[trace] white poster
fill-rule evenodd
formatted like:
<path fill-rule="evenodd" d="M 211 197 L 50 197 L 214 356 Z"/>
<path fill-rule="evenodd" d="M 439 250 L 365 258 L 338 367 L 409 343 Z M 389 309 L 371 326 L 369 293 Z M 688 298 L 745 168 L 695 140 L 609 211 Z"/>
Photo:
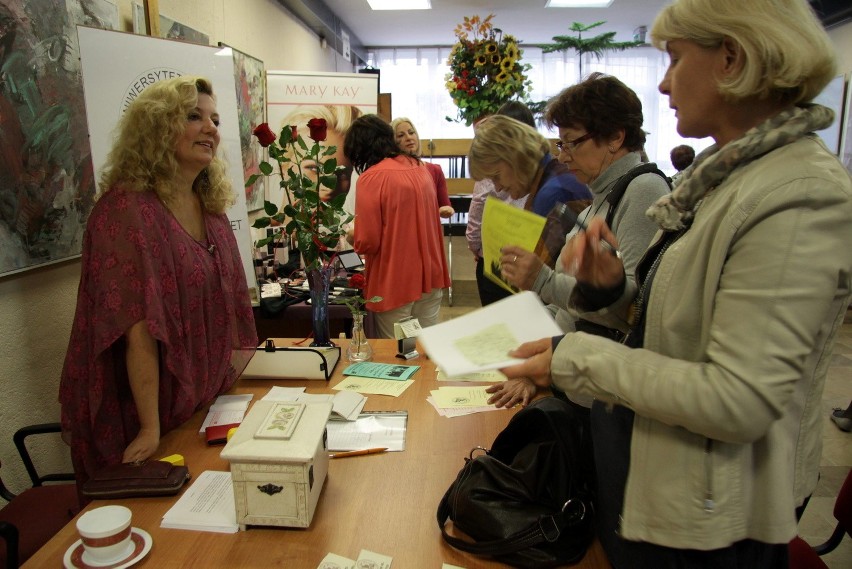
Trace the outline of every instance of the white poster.
<path fill-rule="evenodd" d="M 112 145 L 114 130 L 120 117 L 126 108 L 146 87 L 159 80 L 189 74 L 206 77 L 212 82 L 221 119 L 219 152 L 229 166 L 229 172 L 237 201 L 228 212 L 238 245 L 249 290 L 254 304 L 258 302 L 258 292 L 253 265 L 253 247 L 246 208 L 238 121 L 232 55 L 231 49 L 196 45 L 182 42 L 78 26 L 84 92 L 93 165 L 96 177 L 100 176 L 106 157 Z"/>
<path fill-rule="evenodd" d="M 363 114 L 377 113 L 378 104 L 378 76 L 371 74 L 293 72 L 280 71 L 267 71 L 267 116 L 270 127 L 277 135 L 284 126 L 295 125 L 303 134 L 307 134 L 307 122 L 312 118 L 325 118 L 328 125 L 327 138 L 323 146 L 334 146 L 338 149 L 334 155 L 339 166 L 348 166 L 343 155 L 343 142 L 351 122 Z M 269 199 L 281 207 L 285 197 L 279 186 L 277 175 L 268 186 Z M 338 186 L 333 195 L 348 191 L 351 168 L 338 175 Z"/>

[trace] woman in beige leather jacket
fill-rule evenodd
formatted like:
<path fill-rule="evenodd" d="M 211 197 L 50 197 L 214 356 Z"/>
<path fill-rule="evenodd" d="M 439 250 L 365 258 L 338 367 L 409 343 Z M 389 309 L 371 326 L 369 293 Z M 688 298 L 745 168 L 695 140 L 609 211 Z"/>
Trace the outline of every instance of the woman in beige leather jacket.
<path fill-rule="evenodd" d="M 624 345 L 582 332 L 522 345 L 514 354 L 528 361 L 503 371 L 510 377 L 529 376 L 540 386 L 552 384 L 567 392 L 594 396 L 592 424 L 599 481 L 599 535 L 614 568 L 735 567 L 754 569 L 787 567 L 786 543 L 796 534 L 795 510 L 815 488 L 821 449 L 820 399 L 834 339 L 850 301 L 852 279 L 852 181 L 843 167 L 813 133 L 832 123 L 833 111 L 809 103 L 835 75 L 835 59 L 827 36 L 805 0 L 676 0 L 659 14 L 650 33 L 656 46 L 669 52 L 670 66 L 660 86 L 676 113 L 678 133 L 689 138 L 713 137 L 716 144 L 699 155 L 671 194 L 648 210 L 662 230 L 638 267 L 636 282 L 626 281 L 620 261 L 598 242 L 618 243 L 600 219 L 566 245 L 564 264 L 581 282 L 569 301 L 580 311 L 593 311 L 630 331 Z"/>

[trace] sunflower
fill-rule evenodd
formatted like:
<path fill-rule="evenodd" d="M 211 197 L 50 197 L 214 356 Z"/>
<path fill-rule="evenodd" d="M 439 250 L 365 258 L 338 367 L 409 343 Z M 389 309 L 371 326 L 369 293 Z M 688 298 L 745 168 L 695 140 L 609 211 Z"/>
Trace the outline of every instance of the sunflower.
<path fill-rule="evenodd" d="M 508 42 L 505 51 L 505 56 L 513 60 L 517 60 L 520 56 L 519 51 L 517 45 L 513 42 Z"/>
<path fill-rule="evenodd" d="M 522 52 L 515 37 L 494 28 L 491 22 L 493 14 L 483 19 L 476 16 L 464 18 L 464 22 L 456 27 L 455 31 L 458 41 L 453 46 L 447 61 L 449 72 L 445 77 L 447 89 L 458 109 L 456 120 L 469 125 L 481 117 L 496 112 L 502 104 L 512 99 L 527 100 L 530 86 L 525 74 L 531 65 L 521 63 Z M 462 74 L 466 69 L 468 74 Z"/>

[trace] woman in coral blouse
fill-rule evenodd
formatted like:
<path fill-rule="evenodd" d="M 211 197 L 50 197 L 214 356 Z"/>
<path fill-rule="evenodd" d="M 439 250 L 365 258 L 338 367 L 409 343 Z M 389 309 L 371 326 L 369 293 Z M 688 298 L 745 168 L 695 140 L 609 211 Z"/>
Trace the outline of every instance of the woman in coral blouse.
<path fill-rule="evenodd" d="M 367 115 L 355 120 L 345 138 L 344 151 L 358 174 L 358 194 L 353 245 L 356 251 L 365 256 L 367 281 L 365 297 L 381 296 L 383 301 L 367 305 L 373 312 L 380 337 L 394 338 L 393 324 L 403 318 L 414 315 L 424 327 L 438 323 L 443 291 L 450 284 L 444 250 L 435 186 L 430 173 L 417 157 L 401 151 L 396 142 L 393 128 L 376 115 Z"/>

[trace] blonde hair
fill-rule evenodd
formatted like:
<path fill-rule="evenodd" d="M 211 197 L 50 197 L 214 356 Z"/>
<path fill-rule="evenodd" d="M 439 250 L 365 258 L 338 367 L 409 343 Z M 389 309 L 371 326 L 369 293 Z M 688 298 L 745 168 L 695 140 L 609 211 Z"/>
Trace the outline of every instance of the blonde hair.
<path fill-rule="evenodd" d="M 179 168 L 175 150 L 176 142 L 185 130 L 189 113 L 197 106 L 199 93 L 214 97 L 211 83 L 205 78 L 194 76 L 183 76 L 157 82 L 146 88 L 129 106 L 117 125 L 115 143 L 107 158 L 101 179 L 101 195 L 119 185 L 134 191 L 153 191 L 167 204 L 176 193 Z M 217 214 L 224 213 L 236 200 L 230 181 L 226 175 L 224 161 L 215 155 L 212 161 L 198 176 L 193 183 L 193 190 L 197 192 L 205 211 Z"/>
<path fill-rule="evenodd" d="M 287 126 L 296 126 L 298 131 L 303 133 L 307 127 L 307 123 L 315 117 L 326 120 L 327 129 L 338 133 L 344 139 L 353 121 L 363 114 L 358 107 L 342 105 L 304 105 L 295 108 L 283 119 L 280 128 Z"/>
<path fill-rule="evenodd" d="M 659 49 L 665 49 L 666 42 L 681 39 L 691 41 L 705 48 L 717 47 L 728 37 L 742 49 L 743 65 L 741 72 L 721 82 L 719 86 L 720 93 L 733 101 L 751 98 L 766 99 L 787 104 L 797 104 L 813 100 L 836 74 L 836 59 L 830 40 L 806 0 L 676 0 L 657 15 L 651 30 L 652 43 Z"/>
<path fill-rule="evenodd" d="M 396 140 L 396 134 L 397 128 L 400 124 L 404 123 L 408 123 L 414 132 L 417 137 L 417 147 L 414 153 L 418 156 L 421 156 L 422 152 L 421 142 L 419 134 L 415 125 L 409 118 L 405 117 L 398 117 L 391 122 L 391 126 L 394 132 L 394 137 Z"/>
<path fill-rule="evenodd" d="M 545 154 L 549 152 L 550 145 L 543 135 L 530 126 L 510 117 L 502 115 L 492 115 L 478 126 L 469 154 L 471 176 L 476 180 L 480 180 L 495 177 L 499 163 L 505 163 L 511 168 L 517 180 L 527 187 L 531 186 Z"/>

